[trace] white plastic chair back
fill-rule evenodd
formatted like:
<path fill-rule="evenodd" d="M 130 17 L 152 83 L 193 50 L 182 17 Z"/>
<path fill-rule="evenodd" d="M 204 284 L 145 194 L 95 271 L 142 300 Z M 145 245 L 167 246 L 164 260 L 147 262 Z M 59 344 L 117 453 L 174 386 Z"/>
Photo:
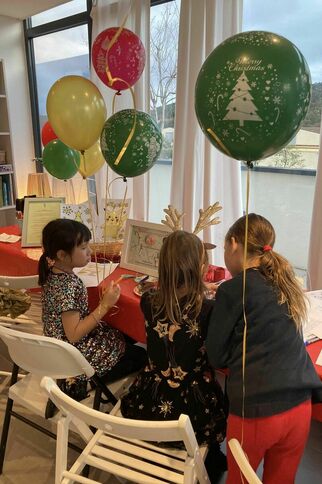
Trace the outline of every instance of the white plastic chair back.
<path fill-rule="evenodd" d="M 94 375 L 94 369 L 80 352 L 79 350 L 70 344 L 50 337 L 34 335 L 0 326 L 0 338 L 6 343 L 11 359 L 21 368 L 36 375 L 45 376 L 50 376 L 56 379 L 61 379 L 76 376 L 83 374 L 90 378 Z"/>
<path fill-rule="evenodd" d="M 250 464 L 238 440 L 234 438 L 229 440 L 228 444 L 231 451 L 235 460 L 239 467 L 245 478 L 249 484 L 262 484 L 262 482 L 259 478 L 254 470 Z"/>
<path fill-rule="evenodd" d="M 37 275 L 23 276 L 10 276 L 0 275 L 0 287 L 6 287 L 12 289 L 28 289 L 35 288 L 39 287 L 38 280 L 38 273 Z"/>
<path fill-rule="evenodd" d="M 100 412 L 87 407 L 65 395 L 51 378 L 45 376 L 41 382 L 41 386 L 45 389 L 51 399 L 60 410 L 62 416 L 59 422 L 56 456 L 56 483 L 63 482 L 63 478 L 70 478 L 76 482 L 84 482 L 81 477 L 75 478 L 86 464 L 93 466 L 137 483 L 159 483 L 172 482 L 180 484 L 194 483 L 198 480 L 200 484 L 210 484 L 201 454 L 189 417 L 182 414 L 178 420 L 168 421 L 148 421 L 128 419 L 113 415 Z M 69 473 L 66 469 L 66 455 L 63 448 L 67 439 L 66 433 L 70 421 L 82 427 L 82 435 L 90 426 L 98 429 L 81 455 L 71 468 Z M 178 456 L 178 451 L 156 447 L 147 442 L 161 442 L 184 441 L 186 452 L 181 451 L 181 460 Z M 98 482 L 90 479 L 91 483 Z"/>

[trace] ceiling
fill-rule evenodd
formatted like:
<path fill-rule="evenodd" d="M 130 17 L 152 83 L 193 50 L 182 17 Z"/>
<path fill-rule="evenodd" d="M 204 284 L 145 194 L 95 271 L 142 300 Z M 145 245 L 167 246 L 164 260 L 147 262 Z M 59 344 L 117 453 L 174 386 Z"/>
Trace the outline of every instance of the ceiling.
<path fill-rule="evenodd" d="M 70 0 L 0 0 L 0 16 L 6 16 L 23 20 L 26 18 L 64 3 L 66 3 Z"/>

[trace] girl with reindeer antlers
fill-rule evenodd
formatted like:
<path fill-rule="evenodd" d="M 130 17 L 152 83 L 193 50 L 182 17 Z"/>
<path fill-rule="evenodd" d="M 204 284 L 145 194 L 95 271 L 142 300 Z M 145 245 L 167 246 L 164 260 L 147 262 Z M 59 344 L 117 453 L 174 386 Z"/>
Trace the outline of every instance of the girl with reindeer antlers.
<path fill-rule="evenodd" d="M 122 398 L 121 409 L 123 416 L 128 418 L 150 420 L 170 420 L 179 418 L 181 413 L 189 415 L 199 443 L 208 443 L 210 449 L 205 463 L 212 482 L 226 469 L 226 458 L 220 451 L 220 443 L 225 439 L 226 423 L 223 393 L 208 362 L 204 346 L 204 342 L 207 332 L 209 315 L 214 301 L 205 298 L 206 288 L 203 281 L 208 265 L 208 260 L 205 246 L 196 234 L 207 226 L 219 223 L 219 218 L 212 216 L 222 208 L 218 202 L 204 210 L 200 210 L 199 220 L 193 234 L 181 230 L 181 215 L 172 206 L 165 210 L 167 219 L 161 222 L 169 226 L 173 232 L 164 239 L 159 258 L 159 279 L 157 289 L 144 293 L 141 300 L 141 306 L 146 322 L 148 365 L 141 371 L 127 394 Z"/>

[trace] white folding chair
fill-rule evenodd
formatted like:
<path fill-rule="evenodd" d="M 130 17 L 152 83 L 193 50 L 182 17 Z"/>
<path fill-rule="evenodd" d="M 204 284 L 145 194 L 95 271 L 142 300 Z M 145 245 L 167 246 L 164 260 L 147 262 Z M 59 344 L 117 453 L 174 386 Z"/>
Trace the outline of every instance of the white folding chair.
<path fill-rule="evenodd" d="M 74 482 L 93 484 L 101 481 L 85 478 L 80 475 L 84 467 L 88 465 L 136 483 L 147 484 L 159 484 L 172 483 L 192 484 L 198 482 L 202 484 L 211 484 L 204 463 L 202 452 L 198 445 L 190 420 L 187 415 L 183 415 L 177 420 L 163 422 L 126 419 L 115 415 L 118 410 L 118 404 L 110 414 L 105 414 L 89 408 L 65 395 L 51 378 L 43 377 L 41 384 L 60 411 L 60 418 L 58 424 L 56 448 L 56 471 L 55 484 Z M 87 446 L 68 471 L 67 469 L 67 444 L 70 423 L 74 424 L 82 435 L 87 437 Z M 179 441 L 184 443 L 184 451 L 160 447 L 148 442 L 172 442 Z M 94 434 L 89 428 L 98 429 Z"/>
<path fill-rule="evenodd" d="M 8 347 L 9 354 L 14 363 L 3 425 L 0 447 L 0 475 L 2 472 L 11 415 L 52 437 L 56 438 L 55 434 L 13 410 L 13 403 L 15 402 L 30 410 L 35 414 L 45 417 L 45 411 L 48 400 L 47 393 L 39 386 L 42 376 L 50 376 L 55 379 L 63 379 L 84 374 L 95 383 L 96 388 L 94 397 L 85 401 L 88 405 L 92 404 L 95 408 L 99 408 L 102 394 L 106 397 L 106 401 L 115 405 L 120 393 L 126 390 L 130 383 L 131 376 L 118 380 L 107 387 L 103 381 L 96 375 L 93 368 L 77 348 L 66 342 L 44 336 L 34 335 L 0 326 L 0 337 Z M 30 373 L 22 379 L 17 382 L 17 376 L 19 367 Z"/>
<path fill-rule="evenodd" d="M 228 441 L 228 444 L 234 458 L 240 469 L 240 470 L 249 484 L 262 484 L 262 482 L 259 478 L 254 470 L 250 464 L 245 453 L 242 448 L 238 440 L 233 438 Z"/>

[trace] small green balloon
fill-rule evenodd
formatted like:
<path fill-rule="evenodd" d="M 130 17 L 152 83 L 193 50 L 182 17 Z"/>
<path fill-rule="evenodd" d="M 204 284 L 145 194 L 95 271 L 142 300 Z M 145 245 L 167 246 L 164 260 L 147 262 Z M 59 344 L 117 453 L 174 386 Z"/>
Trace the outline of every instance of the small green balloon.
<path fill-rule="evenodd" d="M 80 164 L 80 154 L 78 151 L 71 148 L 66 145 L 61 141 L 58 138 L 49 142 L 45 147 L 43 151 L 43 164 L 47 171 L 53 176 L 59 179 L 66 180 L 73 177 L 78 171 Z"/>
<path fill-rule="evenodd" d="M 122 176 L 127 177 L 133 177 L 141 175 L 149 170 L 157 159 L 161 151 L 162 145 L 162 135 L 158 126 L 151 116 L 146 113 L 132 109 L 126 109 L 118 112 L 113 115 L 106 121 L 101 134 L 101 147 L 103 155 L 107 163 L 113 171 Z M 133 127 L 136 114 L 136 124 L 133 136 L 118 164 L 115 163 Z"/>
<path fill-rule="evenodd" d="M 308 110 L 311 94 L 311 82 L 309 68 L 303 56 L 296 46 L 285 38 L 273 33 L 260 31 L 251 31 L 238 34 L 229 38 L 214 49 L 204 63 L 197 78 L 195 93 L 195 110 L 200 125 L 207 138 L 222 152 L 234 158 L 249 163 L 272 155 L 285 146 L 295 135 Z"/>

